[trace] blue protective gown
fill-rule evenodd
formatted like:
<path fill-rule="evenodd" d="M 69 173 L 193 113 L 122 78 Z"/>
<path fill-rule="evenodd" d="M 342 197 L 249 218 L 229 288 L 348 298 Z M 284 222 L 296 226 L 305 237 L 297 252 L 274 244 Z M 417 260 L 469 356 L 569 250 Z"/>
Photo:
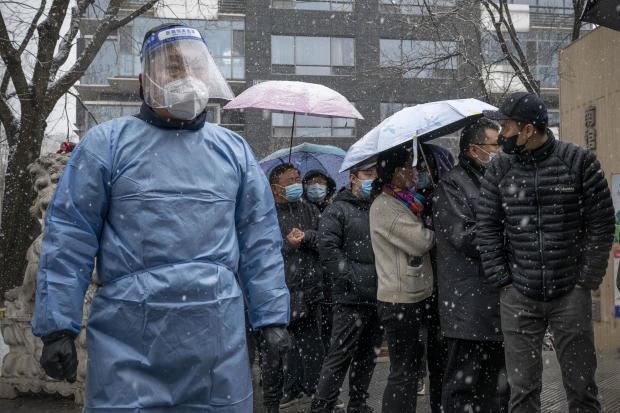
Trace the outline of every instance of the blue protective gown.
<path fill-rule="evenodd" d="M 246 141 L 232 132 L 208 123 L 198 130 L 163 129 L 131 116 L 107 122 L 89 131 L 73 152 L 48 208 L 37 282 L 36 308 L 32 323 L 33 333 L 39 337 L 60 330 L 80 331 L 83 299 L 91 277 L 96 256 L 98 288 L 92 303 L 87 329 L 88 364 L 84 412 L 252 412 L 252 392 L 245 336 L 243 289 L 248 306 L 250 323 L 256 327 L 289 322 L 289 293 L 285 285 L 279 228 L 270 187 Z"/>

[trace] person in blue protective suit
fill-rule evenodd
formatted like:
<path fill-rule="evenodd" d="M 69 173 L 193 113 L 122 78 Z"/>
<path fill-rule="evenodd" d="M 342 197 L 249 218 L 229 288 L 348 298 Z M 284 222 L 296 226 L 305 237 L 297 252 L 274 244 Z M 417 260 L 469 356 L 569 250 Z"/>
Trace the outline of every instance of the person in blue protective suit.
<path fill-rule="evenodd" d="M 200 33 L 189 26 L 167 25 L 154 28 L 146 35 L 142 50 L 141 90 L 144 102 L 138 115 L 111 120 L 90 130 L 74 150 L 47 211 L 46 226 L 38 274 L 35 312 L 32 321 L 32 332 L 44 340 L 41 363 L 47 374 L 56 379 L 74 380 L 77 366 L 74 341 L 81 328 L 83 300 L 97 257 L 96 288 L 87 325 L 88 360 L 84 412 L 180 413 L 205 412 L 247 413 L 252 411 L 252 392 L 244 324 L 244 296 L 248 304 L 250 324 L 261 331 L 270 350 L 284 353 L 290 344 L 285 327 L 289 321 L 289 294 L 285 283 L 279 226 L 269 184 L 247 143 L 235 133 L 205 122 L 208 97 L 230 98 L 231 93 L 208 52 Z"/>

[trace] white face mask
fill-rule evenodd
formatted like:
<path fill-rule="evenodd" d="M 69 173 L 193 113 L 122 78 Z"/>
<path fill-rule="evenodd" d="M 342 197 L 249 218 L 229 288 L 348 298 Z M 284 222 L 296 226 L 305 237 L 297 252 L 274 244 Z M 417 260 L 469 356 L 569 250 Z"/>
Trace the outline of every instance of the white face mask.
<path fill-rule="evenodd" d="M 165 108 L 175 117 L 184 120 L 190 120 L 196 118 L 199 114 L 203 112 L 207 105 L 209 98 L 209 89 L 201 80 L 190 77 L 187 77 L 167 83 L 162 89 Z"/>

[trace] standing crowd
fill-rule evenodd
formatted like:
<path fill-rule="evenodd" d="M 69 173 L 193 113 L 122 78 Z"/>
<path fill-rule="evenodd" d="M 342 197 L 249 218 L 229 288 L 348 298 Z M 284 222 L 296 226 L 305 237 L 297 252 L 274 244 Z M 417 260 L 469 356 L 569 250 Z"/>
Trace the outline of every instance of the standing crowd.
<path fill-rule="evenodd" d="M 461 131 L 457 166 L 449 152 L 433 144 L 420 144 L 416 152 L 410 144 L 388 150 L 350 170 L 350 185 L 334 193 L 335 184 L 327 174 L 312 170 L 303 177 L 292 163 L 277 165 L 269 175 L 282 235 L 286 282 L 291 295 L 291 320 L 288 328 L 293 344 L 282 356 L 277 369 L 263 369 L 263 383 L 281 383 L 277 387 L 265 386 L 264 403 L 269 413 L 298 403 L 311 402 L 311 412 L 344 412 L 345 403 L 338 398 L 347 370 L 349 374 L 348 413 L 373 412 L 367 404 L 368 389 L 382 342 L 386 339 L 391 369 L 382 400 L 382 412 L 406 413 L 416 411 L 416 397 L 422 390 L 428 362 L 431 411 L 449 413 L 474 412 L 540 412 L 542 339 L 548 327 L 553 332 L 571 412 L 600 412 L 594 375 L 596 363 L 590 308 L 590 291 L 597 288 L 605 272 L 614 224 L 609 189 L 595 157 L 587 150 L 556 140 L 547 126 L 546 108 L 536 94 L 518 93 L 509 97 L 498 112 L 491 112 Z M 415 153 L 423 155 L 414 162 Z"/>
<path fill-rule="evenodd" d="M 244 324 L 252 327 L 262 368 L 263 399 L 268 412 L 273 413 L 307 396 L 313 412 L 344 411 L 339 391 L 348 372 L 347 413 L 370 412 L 368 388 L 384 339 L 389 350 L 390 372 L 382 400 L 382 413 L 412 413 L 427 370 L 432 413 L 493 412 L 531 413 L 540 411 L 543 336 L 548 328 L 553 334 L 570 412 L 601 412 L 594 375 L 596 368 L 590 292 L 598 287 L 606 271 L 615 223 L 610 191 L 599 163 L 589 150 L 554 139 L 543 102 L 534 93 L 513 93 L 500 107 L 462 130 L 457 164 L 446 149 L 427 143 L 401 145 L 351 168 L 349 185 L 337 191 L 335 182 L 320 169 L 301 176 L 293 164 L 278 165 L 266 178 L 248 144 L 237 134 L 205 121 L 208 98 L 233 96 L 197 30 L 180 24 L 164 24 L 146 33 L 141 53 L 140 93 L 143 103 L 138 114 L 112 120 L 92 128 L 74 149 L 48 208 L 38 272 L 32 331 L 43 340 L 41 366 L 51 378 L 74 381 L 78 372 L 86 377 L 84 413 L 139 412 L 143 413 L 252 412 L 252 388 Z M 95 290 L 85 331 L 89 355 L 86 371 L 79 371 L 74 341 L 82 328 L 83 301 L 96 263 Z"/>

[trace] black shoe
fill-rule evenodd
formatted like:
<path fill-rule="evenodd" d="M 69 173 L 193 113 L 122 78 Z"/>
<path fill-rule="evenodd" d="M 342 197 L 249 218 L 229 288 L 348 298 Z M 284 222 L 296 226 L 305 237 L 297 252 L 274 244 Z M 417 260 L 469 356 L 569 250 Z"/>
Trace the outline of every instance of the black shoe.
<path fill-rule="evenodd" d="M 279 404 L 280 409 L 284 409 L 292 406 L 296 406 L 299 402 L 300 398 L 302 397 L 302 393 L 299 393 L 295 394 L 292 393 L 288 394 L 284 394 L 283 398 L 280 401 L 280 406 Z"/>
<path fill-rule="evenodd" d="M 330 409 L 327 405 L 328 403 L 324 400 L 313 398 L 310 412 L 315 413 L 345 413 L 345 409 L 342 407 L 338 407 L 338 405 Z"/>
<path fill-rule="evenodd" d="M 417 395 L 421 396 L 425 395 L 425 384 L 424 379 L 422 379 L 418 381 L 417 388 Z"/>
<path fill-rule="evenodd" d="M 269 407 L 266 407 L 266 413 L 279 413 L 280 411 L 278 406 L 273 406 Z"/>
<path fill-rule="evenodd" d="M 357 406 L 349 406 L 347 409 L 347 413 L 375 413 L 373 409 L 365 403 L 364 404 Z"/>
<path fill-rule="evenodd" d="M 298 397 L 299 406 L 302 407 L 306 407 L 310 406 L 313 399 L 313 397 L 312 395 L 308 395 L 304 393 L 300 393 Z"/>

